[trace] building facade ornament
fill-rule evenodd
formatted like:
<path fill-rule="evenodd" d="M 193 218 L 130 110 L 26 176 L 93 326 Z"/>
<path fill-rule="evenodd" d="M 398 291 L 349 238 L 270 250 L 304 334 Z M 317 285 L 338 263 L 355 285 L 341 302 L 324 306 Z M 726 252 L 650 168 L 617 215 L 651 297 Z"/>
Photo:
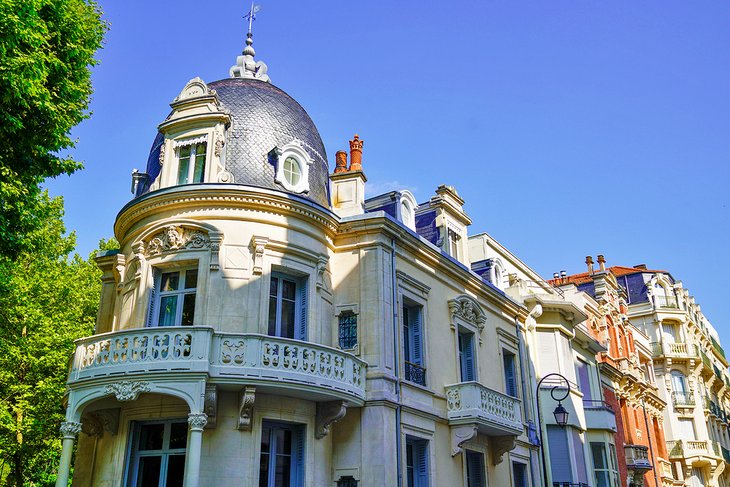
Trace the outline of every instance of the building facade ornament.
<path fill-rule="evenodd" d="M 207 421 L 207 415 L 204 413 L 190 413 L 188 416 L 188 422 L 190 429 L 194 431 L 197 430 L 201 430 L 206 427 Z"/>
<path fill-rule="evenodd" d="M 263 259 L 267 243 L 268 243 L 269 239 L 265 237 L 253 236 L 251 240 L 251 245 L 253 248 L 253 267 L 252 272 L 256 275 L 261 275 L 263 272 Z"/>
<path fill-rule="evenodd" d="M 61 422 L 60 431 L 63 438 L 69 438 L 74 439 L 82 429 L 82 424 L 79 422 L 67 421 Z"/>
<path fill-rule="evenodd" d="M 476 424 L 469 424 L 451 427 L 451 456 L 453 457 L 464 452 L 463 444 L 477 436 L 478 428 Z"/>
<path fill-rule="evenodd" d="M 516 437 L 510 435 L 508 436 L 494 437 L 490 439 L 490 448 L 492 456 L 492 461 L 494 465 L 498 465 L 504 460 L 504 454 L 512 450 L 516 447 Z"/>
<path fill-rule="evenodd" d="M 207 428 L 215 428 L 217 424 L 217 413 L 218 403 L 217 386 L 214 384 L 206 384 L 204 400 L 204 411 L 207 416 Z"/>
<path fill-rule="evenodd" d="M 466 295 L 461 295 L 448 301 L 451 323 L 452 328 L 456 329 L 461 324 L 467 324 L 478 330 L 480 344 L 482 340 L 481 335 L 486 322 L 486 314 L 477 301 Z"/>
<path fill-rule="evenodd" d="M 237 424 L 237 429 L 243 431 L 251 431 L 253 415 L 253 408 L 255 400 L 255 396 L 256 388 L 253 386 L 246 386 L 241 392 L 240 399 L 238 425 Z"/>
<path fill-rule="evenodd" d="M 151 386 L 149 382 L 143 381 L 123 381 L 106 385 L 105 390 L 106 394 L 113 394 L 119 402 L 126 402 L 136 400 L 140 393 L 149 392 L 151 391 Z"/>
<path fill-rule="evenodd" d="M 211 240 L 207 233 L 199 230 L 192 230 L 176 225 L 168 225 L 160 232 L 154 235 L 149 241 L 146 246 L 146 256 L 151 257 L 165 252 L 190 249 L 195 250 L 210 248 L 211 244 Z"/>
<path fill-rule="evenodd" d="M 340 420 L 345 416 L 348 403 L 345 401 L 331 401 L 327 402 L 317 402 L 315 425 L 315 438 L 320 439 L 324 438 L 329 433 L 331 425 Z"/>

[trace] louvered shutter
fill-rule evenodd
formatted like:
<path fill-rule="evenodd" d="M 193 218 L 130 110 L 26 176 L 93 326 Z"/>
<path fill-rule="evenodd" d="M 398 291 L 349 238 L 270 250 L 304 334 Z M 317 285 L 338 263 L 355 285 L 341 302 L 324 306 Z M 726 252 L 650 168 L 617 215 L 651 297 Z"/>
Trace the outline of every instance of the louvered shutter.
<path fill-rule="evenodd" d="M 503 360 L 505 379 L 506 393 L 513 397 L 517 396 L 516 386 L 515 369 L 515 355 L 504 350 L 503 351 Z"/>
<path fill-rule="evenodd" d="M 293 463 L 291 471 L 292 473 L 292 478 L 291 487 L 303 487 L 305 484 L 305 472 L 304 468 L 305 464 L 305 450 L 304 427 L 295 427 L 292 436 L 292 457 Z"/>
<path fill-rule="evenodd" d="M 467 465 L 467 471 L 468 483 L 467 487 L 484 487 L 484 469 L 483 454 L 478 452 L 471 451 L 467 451 L 466 459 Z"/>
<path fill-rule="evenodd" d="M 461 335 L 462 355 L 462 381 L 472 381 L 476 379 L 475 375 L 473 345 L 473 334 L 469 333 L 465 333 Z"/>
<path fill-rule="evenodd" d="M 415 443 L 414 446 L 416 476 L 416 487 L 428 487 L 429 483 L 428 480 L 428 442 L 424 440 Z"/>
<path fill-rule="evenodd" d="M 569 428 L 570 432 L 572 436 L 573 450 L 575 458 L 577 476 L 577 480 L 582 483 L 587 484 L 588 480 L 583 443 L 582 443 L 579 430 L 573 428 Z"/>
<path fill-rule="evenodd" d="M 567 438 L 565 427 L 554 425 L 547 425 L 548 443 L 545 453 L 549 454 L 550 460 L 552 479 L 553 483 L 557 483 L 561 482 L 569 483 L 573 481 L 572 471 Z"/>
<path fill-rule="evenodd" d="M 296 339 L 307 341 L 307 306 L 308 290 L 307 281 L 306 279 L 299 282 L 299 309 L 298 324 L 296 330 Z"/>
<path fill-rule="evenodd" d="M 157 302 L 156 295 L 160 287 L 161 273 L 159 269 L 153 268 L 152 272 L 153 274 L 153 287 L 150 292 L 149 303 L 149 309 L 147 323 L 147 327 L 155 326 L 155 314 L 157 311 Z"/>
<path fill-rule="evenodd" d="M 409 328 L 411 335 L 412 346 L 411 362 L 415 364 L 423 366 L 423 354 L 422 331 L 421 318 L 422 308 L 412 308 L 409 313 L 409 317 L 411 321 L 409 324 Z"/>

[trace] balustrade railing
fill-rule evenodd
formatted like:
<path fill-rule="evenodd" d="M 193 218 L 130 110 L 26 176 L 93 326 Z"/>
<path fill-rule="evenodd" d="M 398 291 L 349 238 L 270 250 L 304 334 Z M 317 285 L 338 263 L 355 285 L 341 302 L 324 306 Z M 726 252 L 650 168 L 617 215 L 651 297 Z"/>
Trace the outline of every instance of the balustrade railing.
<path fill-rule="evenodd" d="M 490 389 L 477 382 L 464 382 L 446 386 L 446 392 L 448 416 L 449 421 L 466 420 L 479 422 L 498 430 L 502 431 L 502 434 L 521 434 L 523 429 L 521 417 L 520 399 Z"/>
<path fill-rule="evenodd" d="M 674 296 L 660 295 L 654 295 L 655 306 L 661 308 L 678 309 L 678 305 L 677 298 Z"/>
<path fill-rule="evenodd" d="M 424 386 L 426 385 L 426 369 L 420 365 L 406 361 L 404 363 L 404 375 L 405 380 Z"/>
<path fill-rule="evenodd" d="M 687 343 L 679 342 L 681 343 L 665 342 L 652 342 L 651 346 L 654 357 L 665 355 L 663 356 L 670 356 L 679 358 L 684 357 L 696 357 L 697 353 L 695 345 L 691 343 Z"/>
<path fill-rule="evenodd" d="M 695 399 L 693 391 L 683 392 L 679 392 L 675 391 L 671 394 L 672 398 L 673 406 L 685 406 L 690 407 L 695 406 Z"/>

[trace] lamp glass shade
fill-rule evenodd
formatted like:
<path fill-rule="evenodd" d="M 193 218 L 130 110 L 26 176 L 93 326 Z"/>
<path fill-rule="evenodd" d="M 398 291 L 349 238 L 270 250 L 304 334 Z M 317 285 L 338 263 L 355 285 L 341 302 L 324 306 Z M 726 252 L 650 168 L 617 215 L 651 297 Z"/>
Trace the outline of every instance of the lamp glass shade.
<path fill-rule="evenodd" d="M 567 423 L 569 414 L 567 410 L 563 407 L 561 403 L 559 403 L 553 412 L 555 419 L 556 423 L 561 426 L 565 426 Z"/>

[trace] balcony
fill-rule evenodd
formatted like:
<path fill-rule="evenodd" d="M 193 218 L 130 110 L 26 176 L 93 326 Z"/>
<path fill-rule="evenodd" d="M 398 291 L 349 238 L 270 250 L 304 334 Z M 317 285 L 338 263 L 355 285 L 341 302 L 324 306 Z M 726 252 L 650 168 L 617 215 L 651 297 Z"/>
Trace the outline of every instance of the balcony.
<path fill-rule="evenodd" d="M 720 457 L 721 455 L 720 445 L 716 442 L 702 440 L 704 441 L 686 440 L 678 440 L 674 441 L 667 441 L 667 445 L 670 459 L 688 458 L 700 456 L 709 457 Z"/>
<path fill-rule="evenodd" d="M 424 386 L 426 385 L 426 369 L 420 365 L 406 361 L 404 363 L 404 376 L 405 380 Z"/>
<path fill-rule="evenodd" d="M 155 383 L 179 382 L 181 377 L 201 377 L 209 382 L 216 383 L 255 385 L 262 392 L 270 392 L 318 400 L 345 400 L 354 405 L 363 405 L 366 364 L 352 354 L 318 344 L 258 334 L 241 334 L 215 333 L 211 327 L 166 327 L 135 329 L 97 335 L 78 340 L 68 384 L 71 390 L 90 384 L 103 384 L 136 375 L 153 375 Z"/>
<path fill-rule="evenodd" d="M 659 308 L 668 309 L 679 309 L 677 298 L 674 296 L 660 295 L 662 294 L 654 296 L 655 307 Z"/>
<path fill-rule="evenodd" d="M 652 342 L 652 355 L 655 357 L 660 357 L 664 356 L 674 358 L 696 358 L 698 355 L 694 344 L 688 343 L 655 342 Z"/>
<path fill-rule="evenodd" d="M 584 412 L 586 421 L 586 427 L 589 429 L 605 430 L 616 431 L 615 412 L 606 402 L 598 400 L 584 400 L 583 401 Z"/>
<path fill-rule="evenodd" d="M 449 424 L 454 425 L 476 423 L 480 431 L 489 436 L 519 435 L 523 433 L 523 425 L 521 419 L 521 408 L 519 399 L 490 389 L 476 382 L 464 382 L 446 386 L 447 407 Z"/>
<path fill-rule="evenodd" d="M 726 463 L 730 465 L 730 450 L 724 447 L 721 447 L 722 455 L 723 458 Z"/>
<path fill-rule="evenodd" d="M 672 402 L 675 408 L 691 408 L 695 407 L 696 403 L 695 401 L 694 392 L 690 390 L 691 391 L 685 392 L 671 392 Z"/>
<path fill-rule="evenodd" d="M 627 468 L 640 471 L 648 471 L 653 469 L 648 457 L 648 447 L 641 445 L 625 445 L 624 448 Z"/>
<path fill-rule="evenodd" d="M 724 358 L 725 358 L 725 354 L 724 350 L 719 343 L 714 337 L 710 336 L 710 338 L 712 345 L 714 349 L 718 354 Z"/>

